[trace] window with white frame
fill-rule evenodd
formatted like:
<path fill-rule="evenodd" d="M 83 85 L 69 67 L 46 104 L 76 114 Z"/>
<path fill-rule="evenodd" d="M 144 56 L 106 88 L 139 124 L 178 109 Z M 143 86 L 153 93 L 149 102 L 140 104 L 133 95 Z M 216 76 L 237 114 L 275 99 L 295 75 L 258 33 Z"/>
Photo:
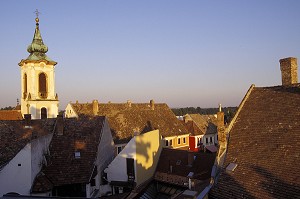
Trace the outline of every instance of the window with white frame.
<path fill-rule="evenodd" d="M 122 150 L 122 146 L 118 146 L 117 149 L 117 154 L 119 154 Z"/>

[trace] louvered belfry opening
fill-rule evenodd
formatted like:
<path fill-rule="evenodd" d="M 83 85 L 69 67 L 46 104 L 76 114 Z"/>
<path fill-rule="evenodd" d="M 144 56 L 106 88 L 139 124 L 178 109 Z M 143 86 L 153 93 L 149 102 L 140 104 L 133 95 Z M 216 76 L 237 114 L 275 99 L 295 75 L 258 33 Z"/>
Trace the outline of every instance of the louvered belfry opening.
<path fill-rule="evenodd" d="M 39 97 L 43 99 L 47 98 L 47 82 L 45 73 L 41 73 L 40 75 L 39 73 Z"/>

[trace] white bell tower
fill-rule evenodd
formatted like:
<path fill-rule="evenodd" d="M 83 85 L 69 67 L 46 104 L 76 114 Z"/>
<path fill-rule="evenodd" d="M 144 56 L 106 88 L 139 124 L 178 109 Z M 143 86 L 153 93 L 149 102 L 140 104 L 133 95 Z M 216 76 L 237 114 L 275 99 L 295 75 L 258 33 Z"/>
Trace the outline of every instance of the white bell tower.
<path fill-rule="evenodd" d="M 49 58 L 45 53 L 48 51 L 48 48 L 43 42 L 39 28 L 39 20 L 38 16 L 39 12 L 36 11 L 37 16 L 35 20 L 36 22 L 36 26 L 34 36 L 32 42 L 28 47 L 27 50 L 30 54 L 26 59 L 22 59 L 19 64 L 21 71 L 21 112 L 24 118 L 24 114 L 31 114 L 32 119 L 40 119 L 53 118 L 57 117 L 58 113 L 58 109 L 59 103 L 58 97 L 55 91 L 55 66 L 57 63 Z"/>

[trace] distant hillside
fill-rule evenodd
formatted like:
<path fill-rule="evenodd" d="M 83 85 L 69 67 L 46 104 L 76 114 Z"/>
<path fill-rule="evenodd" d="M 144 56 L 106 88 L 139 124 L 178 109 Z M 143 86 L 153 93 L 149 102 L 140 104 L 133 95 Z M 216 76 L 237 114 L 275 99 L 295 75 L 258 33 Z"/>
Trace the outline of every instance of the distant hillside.
<path fill-rule="evenodd" d="M 197 113 L 205 115 L 210 115 L 215 114 L 217 113 L 219 109 L 217 108 L 204 108 L 196 107 L 198 108 L 192 107 L 186 107 L 184 108 L 173 108 L 171 109 L 177 117 L 178 116 L 182 116 L 186 114 L 195 114 Z M 237 107 L 222 107 L 222 111 L 224 112 L 225 116 L 225 123 L 226 123 L 230 122 L 232 118 L 233 118 L 235 113 L 237 109 Z"/>

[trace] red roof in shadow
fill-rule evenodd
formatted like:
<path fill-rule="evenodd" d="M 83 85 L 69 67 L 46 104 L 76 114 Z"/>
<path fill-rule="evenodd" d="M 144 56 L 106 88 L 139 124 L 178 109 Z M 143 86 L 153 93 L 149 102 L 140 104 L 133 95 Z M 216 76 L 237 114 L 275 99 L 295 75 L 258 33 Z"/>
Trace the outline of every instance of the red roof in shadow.
<path fill-rule="evenodd" d="M 50 155 L 47 159 L 47 165 L 42 170 L 42 171 L 50 182 L 55 186 L 79 183 L 88 183 L 93 173 L 95 167 L 94 163 L 96 159 L 105 117 L 101 116 L 93 117 L 82 117 L 77 118 L 66 118 L 63 122 L 63 135 L 59 135 L 56 130 L 49 147 Z M 37 188 L 37 183 L 39 179 L 36 179 L 33 189 Z"/>
<path fill-rule="evenodd" d="M 230 132 L 228 147 L 224 168 L 221 172 L 217 183 L 210 193 L 210 198 L 299 198 L 300 194 L 300 174 L 299 170 L 300 166 L 300 84 L 290 86 L 260 87 L 254 87 L 250 94 L 246 100 Z M 237 166 L 233 172 L 226 171 L 226 167 L 231 163 L 235 163 Z"/>

